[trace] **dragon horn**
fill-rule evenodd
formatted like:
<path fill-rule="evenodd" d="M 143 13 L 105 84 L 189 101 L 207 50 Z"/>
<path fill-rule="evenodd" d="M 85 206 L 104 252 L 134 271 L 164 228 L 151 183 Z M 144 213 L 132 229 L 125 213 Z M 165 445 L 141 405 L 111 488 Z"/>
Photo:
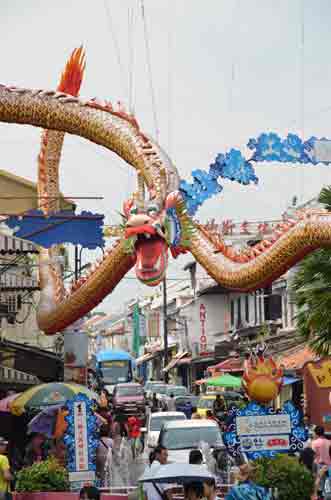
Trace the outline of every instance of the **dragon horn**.
<path fill-rule="evenodd" d="M 66 64 L 65 68 L 61 76 L 60 82 L 57 88 L 58 91 L 69 94 L 73 96 L 77 96 L 79 92 L 81 85 L 84 73 L 86 63 L 85 60 L 85 52 L 82 45 L 80 48 L 74 50 Z"/>

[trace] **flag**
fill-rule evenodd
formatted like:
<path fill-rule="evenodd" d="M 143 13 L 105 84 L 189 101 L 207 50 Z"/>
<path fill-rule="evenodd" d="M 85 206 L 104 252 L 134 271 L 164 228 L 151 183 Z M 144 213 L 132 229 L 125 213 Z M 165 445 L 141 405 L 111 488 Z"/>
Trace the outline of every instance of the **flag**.
<path fill-rule="evenodd" d="M 140 343 L 140 320 L 139 307 L 137 302 L 134 306 L 133 311 L 133 337 L 132 348 L 132 352 L 137 356 L 139 355 Z"/>

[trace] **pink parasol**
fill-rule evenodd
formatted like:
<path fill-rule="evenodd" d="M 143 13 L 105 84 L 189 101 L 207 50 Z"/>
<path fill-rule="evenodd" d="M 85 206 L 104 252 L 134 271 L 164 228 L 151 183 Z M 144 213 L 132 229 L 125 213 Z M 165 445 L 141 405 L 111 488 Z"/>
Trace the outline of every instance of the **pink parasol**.
<path fill-rule="evenodd" d="M 22 393 L 15 393 L 17 394 L 12 394 L 0 400 L 0 412 L 7 413 L 11 413 L 9 405 L 12 402 Z"/>

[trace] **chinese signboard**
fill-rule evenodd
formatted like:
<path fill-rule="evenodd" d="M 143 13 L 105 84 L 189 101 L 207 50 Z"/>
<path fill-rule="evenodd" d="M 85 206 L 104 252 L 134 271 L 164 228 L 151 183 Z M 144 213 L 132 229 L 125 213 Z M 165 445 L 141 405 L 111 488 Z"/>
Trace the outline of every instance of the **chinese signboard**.
<path fill-rule="evenodd" d="M 254 460 L 262 456 L 274 456 L 278 453 L 288 452 L 290 449 L 295 452 L 303 448 L 303 444 L 307 439 L 307 429 L 301 426 L 302 416 L 299 410 L 295 407 L 291 401 L 285 403 L 280 411 L 276 412 L 271 408 L 266 407 L 254 402 L 250 402 L 245 408 L 233 410 L 228 425 L 226 432 L 223 433 L 223 439 L 230 455 L 235 457 L 244 452 L 250 460 Z"/>
<path fill-rule="evenodd" d="M 289 436 L 291 432 L 291 424 L 289 415 L 283 414 L 278 414 L 274 415 L 250 416 L 236 417 L 237 433 L 238 434 L 242 451 L 251 451 L 271 450 L 275 449 L 284 451 L 289 449 Z"/>
<path fill-rule="evenodd" d="M 218 223 L 213 219 L 202 225 L 205 229 L 212 233 L 221 237 L 226 236 L 254 235 L 265 236 L 271 235 L 273 231 L 279 229 L 281 224 L 283 224 L 288 218 L 288 214 L 284 212 L 282 220 L 264 221 L 256 221 L 250 222 L 246 220 L 239 222 L 235 222 L 229 218 Z"/>
<path fill-rule="evenodd" d="M 74 405 L 75 436 L 76 463 L 77 472 L 84 471 L 88 470 L 88 443 L 87 439 L 86 416 L 86 406 L 84 402 L 75 402 Z"/>
<path fill-rule="evenodd" d="M 200 304 L 200 311 L 199 309 L 200 315 L 200 329 L 201 327 L 200 334 L 200 353 L 204 353 L 207 349 L 207 345 L 206 326 L 206 308 L 204 304 Z"/>
<path fill-rule="evenodd" d="M 237 429 L 238 435 L 277 434 L 281 434 L 285 433 L 289 434 L 291 431 L 291 426 L 290 419 L 289 415 L 283 414 L 274 414 L 276 415 L 249 416 L 237 417 Z"/>
<path fill-rule="evenodd" d="M 69 414 L 65 417 L 67 424 L 67 428 L 64 437 L 64 442 L 67 448 L 66 467 L 69 473 L 69 478 L 71 486 L 71 490 L 76 491 L 80 489 L 86 482 L 93 483 L 95 479 L 96 459 L 96 451 L 98 444 L 98 433 L 97 420 L 94 411 L 95 401 L 90 400 L 85 394 L 78 394 L 72 399 L 67 401 L 66 406 Z"/>

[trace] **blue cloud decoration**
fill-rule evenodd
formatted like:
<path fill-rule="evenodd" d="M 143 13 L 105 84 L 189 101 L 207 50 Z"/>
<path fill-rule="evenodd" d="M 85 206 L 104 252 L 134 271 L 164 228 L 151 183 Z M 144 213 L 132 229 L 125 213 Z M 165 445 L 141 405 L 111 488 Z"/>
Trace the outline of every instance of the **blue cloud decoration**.
<path fill-rule="evenodd" d="M 304 142 L 298 135 L 289 133 L 284 140 L 277 133 L 271 132 L 269 133 L 262 133 L 256 138 L 249 139 L 247 146 L 253 154 L 247 160 L 240 151 L 236 149 L 231 149 L 228 153 L 222 154 L 218 154 L 214 162 L 209 167 L 209 171 L 197 170 L 192 171 L 193 183 L 182 180 L 180 184 L 180 190 L 185 200 L 187 208 L 189 214 L 193 216 L 204 202 L 223 190 L 223 186 L 219 183 L 219 179 L 226 179 L 237 182 L 244 185 L 248 185 L 252 183 L 257 184 L 258 180 L 253 167 L 253 162 L 269 162 L 309 164 L 316 165 L 319 163 L 329 165 L 331 161 L 324 160 L 318 155 L 317 145 L 322 145 L 331 146 L 331 144 L 331 140 L 325 138 L 319 139 L 314 136 Z M 331 147 L 329 155 L 331 157 Z"/>
<path fill-rule="evenodd" d="M 45 248 L 49 248 L 53 245 L 65 243 L 79 244 L 88 249 L 95 249 L 99 247 L 104 247 L 105 243 L 103 236 L 103 231 L 104 215 L 100 214 L 94 214 L 90 212 L 84 211 L 79 214 L 69 211 L 57 212 L 47 216 L 41 210 L 31 210 L 20 216 L 11 216 L 6 220 L 6 224 L 15 231 L 15 236 L 28 240 Z"/>
<path fill-rule="evenodd" d="M 227 430 L 222 435 L 224 443 L 230 455 L 236 459 L 243 451 L 249 460 L 254 460 L 261 457 L 273 457 L 280 453 L 296 452 L 302 450 L 305 442 L 308 438 L 308 429 L 301 424 L 302 420 L 302 412 L 295 407 L 291 401 L 287 401 L 280 410 L 275 410 L 271 407 L 262 406 L 256 402 L 250 402 L 244 409 L 231 408 L 230 415 L 227 424 Z M 241 449 L 239 437 L 237 431 L 236 418 L 246 416 L 257 416 L 276 415 L 285 414 L 290 416 L 291 430 L 289 437 L 289 450 L 278 449 L 267 450 L 249 451 L 249 449 Z M 255 447 L 259 445 L 260 439 L 259 435 L 250 437 L 254 442 Z"/>

